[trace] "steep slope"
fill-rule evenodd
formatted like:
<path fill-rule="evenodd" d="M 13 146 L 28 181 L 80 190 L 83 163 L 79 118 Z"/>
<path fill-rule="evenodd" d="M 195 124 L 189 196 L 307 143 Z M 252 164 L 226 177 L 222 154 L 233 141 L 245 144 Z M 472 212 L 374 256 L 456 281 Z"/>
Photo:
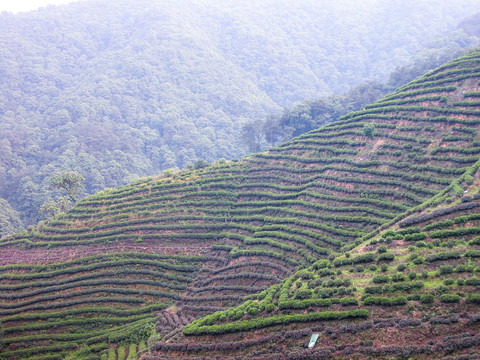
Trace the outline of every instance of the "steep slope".
<path fill-rule="evenodd" d="M 265 0 L 250 2 L 202 0 L 91 0 L 14 15 L 5 12 L 0 14 L 0 46 L 3 50 L 0 59 L 0 194 L 20 216 L 24 226 L 34 225 L 43 217 L 39 206 L 58 194 L 49 190 L 49 179 L 54 172 L 77 171 L 85 177 L 85 194 L 92 194 L 107 187 L 119 187 L 139 177 L 155 174 L 167 168 L 184 168 L 200 159 L 211 162 L 221 158 L 240 158 L 247 150 L 240 138 L 242 124 L 276 113 L 298 101 L 343 91 L 368 79 L 384 80 L 396 66 L 405 64 L 411 56 L 433 39 L 443 36 L 480 5 L 480 0 L 461 0 L 440 3 L 436 0 L 405 1 L 400 5 L 394 0 L 335 1 L 299 0 L 294 2 Z M 479 38 L 458 30 L 459 36 L 448 47 L 450 52 L 479 45 Z M 10 227 L 0 225 L 0 237 L 18 225 L 12 220 Z M 9 213 L 0 208 L 0 217 L 11 218 Z"/>
<path fill-rule="evenodd" d="M 479 326 L 480 318 L 480 261 L 480 221 L 479 177 L 477 173 L 467 195 L 450 205 L 442 201 L 438 206 L 400 222 L 400 228 L 389 230 L 332 261 L 322 260 L 290 277 L 283 282 L 255 296 L 237 308 L 207 316 L 186 327 L 183 332 L 188 336 L 175 342 L 157 342 L 147 359 L 165 358 L 165 354 L 179 355 L 183 358 L 194 355 L 235 359 L 249 358 L 260 359 L 362 359 L 366 358 L 385 359 L 397 358 L 422 359 L 477 359 L 480 346 Z M 313 333 L 319 334 L 315 350 L 306 349 L 306 344 Z M 224 321 L 238 311 L 242 314 L 233 321 Z"/>
<path fill-rule="evenodd" d="M 408 215 L 442 202 L 447 195 L 460 196 L 469 184 L 476 184 L 480 148 L 476 133 L 480 122 L 478 106 L 480 55 L 477 51 L 439 68 L 362 111 L 347 115 L 338 122 L 303 135 L 266 153 L 256 154 L 235 162 L 221 162 L 205 168 L 148 179 L 114 190 L 102 192 L 83 200 L 65 216 L 40 224 L 32 230 L 2 239 L 0 256 L 2 287 L 0 309 L 3 337 L 0 341 L 3 358 L 63 358 L 62 352 L 82 348 L 80 352 L 100 354 L 109 347 L 114 359 L 127 349 L 113 351 L 120 344 L 139 344 L 157 331 L 151 340 L 153 358 L 224 356 L 241 350 L 262 358 L 289 351 L 270 342 L 286 341 L 301 357 L 304 332 L 290 332 L 282 338 L 274 332 L 292 323 L 300 329 L 305 321 L 316 328 L 349 324 L 351 318 L 365 318 L 375 323 L 382 311 L 370 310 L 367 300 L 363 296 L 370 272 L 358 270 L 358 279 L 345 270 L 362 263 L 390 261 L 389 255 L 377 255 L 373 247 L 364 248 L 370 239 Z M 330 306 L 331 312 L 321 311 L 320 306 Z M 189 322 L 203 315 L 207 316 L 185 327 Z M 475 305 L 468 304 L 468 312 L 473 314 Z"/>
<path fill-rule="evenodd" d="M 480 271 L 479 212 L 480 202 L 478 169 L 480 164 L 474 142 L 472 146 L 460 143 L 476 133 L 473 107 L 480 105 L 475 99 L 479 92 L 451 90 L 470 100 L 458 101 L 444 99 L 447 103 L 459 107 L 458 113 L 469 115 L 461 120 L 463 136 L 450 132 L 459 126 L 457 117 L 431 117 L 438 108 L 412 106 L 411 103 L 435 100 L 430 95 L 425 99 L 424 94 L 446 90 L 438 87 L 453 80 L 465 81 L 478 90 L 478 76 L 462 75 L 479 73 L 475 67 L 463 68 L 463 64 L 471 59 L 465 58 L 439 68 L 364 111 L 346 117 L 342 124 L 350 124 L 378 116 L 376 110 L 395 105 L 397 114 L 392 118 L 408 120 L 410 124 L 403 122 L 399 126 L 426 130 L 421 117 L 414 118 L 410 115 L 399 115 L 398 111 L 429 111 L 427 121 L 443 124 L 443 128 L 451 130 L 441 136 L 427 154 L 432 160 L 459 163 L 476 161 L 444 189 L 418 206 L 412 207 L 389 223 L 364 237 L 362 242 L 357 240 L 354 249 L 343 254 L 331 254 L 328 260 L 320 260 L 308 268 L 297 272 L 280 284 L 253 296 L 239 307 L 214 313 L 190 324 L 183 331 L 184 336 L 157 342 L 152 347 L 152 354 L 147 359 L 165 358 L 167 354 L 184 358 L 199 356 L 230 358 L 280 359 L 381 358 L 442 358 L 449 355 L 457 359 L 477 359 L 480 345 L 479 328 L 480 280 L 477 275 Z M 320 334 L 315 350 L 306 349 L 309 337 L 315 333 Z M 389 141 L 390 154 L 400 148 Z M 392 119 L 391 115 L 382 114 L 379 119 Z M 317 131 L 322 132 L 339 124 L 333 124 Z M 402 99 L 409 99 L 408 108 Z M 379 237 L 374 234 L 386 229 Z M 429 89 L 421 84 L 437 87 Z M 469 155 L 469 159 L 458 154 Z"/>

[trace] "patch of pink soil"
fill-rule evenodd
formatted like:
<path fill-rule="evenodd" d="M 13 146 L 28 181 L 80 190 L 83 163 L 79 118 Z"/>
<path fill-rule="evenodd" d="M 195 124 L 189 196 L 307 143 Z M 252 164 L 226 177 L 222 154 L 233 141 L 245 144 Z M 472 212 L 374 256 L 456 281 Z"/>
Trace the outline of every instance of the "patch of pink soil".
<path fill-rule="evenodd" d="M 130 252 L 138 252 L 159 254 L 172 255 L 197 255 L 211 247 L 207 245 L 196 245 L 192 246 L 164 244 L 113 244 L 101 246 L 86 246 L 43 248 L 34 248 L 26 249 L 15 246 L 9 246 L 0 248 L 0 265 L 17 264 L 50 264 L 84 257 L 93 255 L 104 254 Z"/>

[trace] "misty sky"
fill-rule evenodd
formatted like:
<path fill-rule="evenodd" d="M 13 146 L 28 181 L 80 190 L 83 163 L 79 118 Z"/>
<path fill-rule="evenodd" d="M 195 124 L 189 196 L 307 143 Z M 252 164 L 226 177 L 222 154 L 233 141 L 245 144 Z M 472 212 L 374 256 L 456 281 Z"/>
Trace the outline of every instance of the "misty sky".
<path fill-rule="evenodd" d="M 76 0 L 9 0 L 7 1 L 0 1 L 0 11 L 7 11 L 15 13 L 34 10 L 38 9 L 40 7 L 44 7 L 48 5 L 56 5 L 70 3 Z"/>

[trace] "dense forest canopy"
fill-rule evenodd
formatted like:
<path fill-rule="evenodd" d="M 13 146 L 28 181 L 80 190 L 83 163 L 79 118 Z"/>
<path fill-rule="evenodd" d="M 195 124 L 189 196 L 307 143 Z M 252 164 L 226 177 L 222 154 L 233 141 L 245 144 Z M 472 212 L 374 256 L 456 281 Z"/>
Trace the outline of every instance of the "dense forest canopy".
<path fill-rule="evenodd" d="M 431 41 L 452 30 L 480 4 L 480 0 L 461 0 L 453 2 L 421 1 L 298 1 L 215 2 L 211 1 L 86 1 L 14 15 L 6 12 L 0 14 L 0 181 L 0 195 L 10 206 L 1 206 L 2 220 L 0 234 L 8 233 L 20 223 L 31 224 L 40 218 L 39 207 L 57 194 L 49 190 L 50 176 L 61 171 L 76 171 L 85 177 L 85 193 L 123 184 L 139 176 L 154 174 L 166 168 L 181 168 L 200 159 L 237 158 L 249 150 L 242 139 L 242 127 L 253 120 L 262 120 L 269 114 L 281 114 L 282 108 L 294 106 L 295 102 L 340 93 L 369 79 L 384 82 L 397 66 L 404 65 L 411 56 Z M 468 23 L 457 32 L 457 49 L 476 44 Z M 269 138 L 270 143 L 286 137 L 283 132 L 280 137 Z"/>

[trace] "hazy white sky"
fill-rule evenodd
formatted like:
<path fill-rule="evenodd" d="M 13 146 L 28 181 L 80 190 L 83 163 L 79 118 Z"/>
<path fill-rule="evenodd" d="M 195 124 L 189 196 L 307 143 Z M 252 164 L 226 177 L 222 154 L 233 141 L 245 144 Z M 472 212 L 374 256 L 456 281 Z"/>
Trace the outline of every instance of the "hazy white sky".
<path fill-rule="evenodd" d="M 70 3 L 76 0 L 0 0 L 0 11 L 7 11 L 15 13 L 26 11 L 36 10 L 40 7 L 44 7 L 48 5 L 54 5 Z"/>

